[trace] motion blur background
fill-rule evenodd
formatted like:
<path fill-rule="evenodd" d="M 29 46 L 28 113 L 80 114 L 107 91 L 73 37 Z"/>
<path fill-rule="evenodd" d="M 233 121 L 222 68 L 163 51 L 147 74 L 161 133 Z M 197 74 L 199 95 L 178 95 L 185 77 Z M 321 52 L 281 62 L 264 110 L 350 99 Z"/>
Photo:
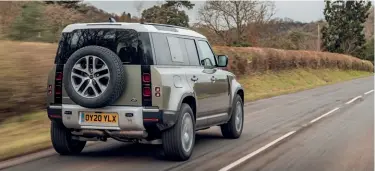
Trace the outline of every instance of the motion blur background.
<path fill-rule="evenodd" d="M 217 54 L 227 54 L 230 59 L 228 69 L 236 74 L 245 89 L 245 99 L 249 101 L 302 90 L 337 82 L 372 75 L 374 70 L 374 6 L 368 1 L 358 1 L 354 2 L 334 1 L 330 2 L 318 1 L 310 2 L 276 1 L 278 2 L 250 0 L 251 1 L 190 1 L 127 2 L 73 1 L 28 1 L 24 2 L 0 1 L 0 75 L 1 79 L 0 90 L 0 145 L 0 160 L 41 149 L 50 147 L 49 130 L 49 121 L 44 111 L 45 103 L 47 74 L 54 62 L 54 58 L 62 29 L 67 25 L 73 23 L 96 22 L 107 22 L 109 17 L 115 18 L 117 22 L 148 22 L 169 24 L 187 27 L 203 34 L 208 38 Z M 279 12 L 289 4 L 298 3 L 294 8 L 302 7 L 308 9 L 310 3 L 317 4 L 322 8 L 315 12 L 318 16 L 312 22 L 284 18 Z M 296 8 L 296 13 L 305 11 Z M 301 13 L 294 16 L 308 15 Z"/>

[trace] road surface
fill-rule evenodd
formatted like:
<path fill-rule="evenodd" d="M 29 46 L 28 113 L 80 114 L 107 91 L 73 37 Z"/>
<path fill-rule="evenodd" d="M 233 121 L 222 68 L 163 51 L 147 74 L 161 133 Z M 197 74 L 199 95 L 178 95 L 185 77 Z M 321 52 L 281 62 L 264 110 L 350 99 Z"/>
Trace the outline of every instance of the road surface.
<path fill-rule="evenodd" d="M 229 169 L 236 170 L 275 170 L 279 171 L 310 170 L 332 171 L 353 170 L 374 170 L 374 92 L 370 92 L 374 87 L 374 77 L 367 77 L 337 84 L 317 88 L 309 90 L 262 100 L 246 104 L 245 109 L 245 121 L 244 128 L 241 138 L 236 140 L 229 140 L 222 137 L 218 126 L 198 132 L 195 149 L 192 158 L 186 162 L 174 162 L 164 160 L 159 146 L 153 145 L 144 145 L 128 144 L 112 141 L 105 143 L 99 143 L 85 148 L 79 156 L 60 156 L 56 154 L 51 156 L 18 165 L 5 169 L 7 171 L 29 171 L 33 170 L 44 171 L 99 171 L 132 170 L 139 171 L 154 170 L 183 170 L 194 171 Z"/>

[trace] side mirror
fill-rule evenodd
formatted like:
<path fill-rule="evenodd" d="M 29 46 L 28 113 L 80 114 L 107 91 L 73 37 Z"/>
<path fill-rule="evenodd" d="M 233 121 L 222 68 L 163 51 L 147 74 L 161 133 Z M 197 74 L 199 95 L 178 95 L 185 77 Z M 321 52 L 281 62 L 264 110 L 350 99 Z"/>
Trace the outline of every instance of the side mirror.
<path fill-rule="evenodd" d="M 217 60 L 218 58 L 218 62 L 217 66 L 220 67 L 226 67 L 228 63 L 228 57 L 225 55 L 218 55 Z"/>

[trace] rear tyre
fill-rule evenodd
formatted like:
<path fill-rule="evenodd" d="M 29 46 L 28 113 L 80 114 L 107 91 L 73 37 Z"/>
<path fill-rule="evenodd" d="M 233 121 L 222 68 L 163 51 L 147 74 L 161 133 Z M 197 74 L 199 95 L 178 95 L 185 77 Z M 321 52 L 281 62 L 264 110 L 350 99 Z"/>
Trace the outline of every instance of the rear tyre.
<path fill-rule="evenodd" d="M 228 123 L 221 125 L 221 129 L 222 135 L 226 138 L 236 139 L 239 138 L 242 132 L 243 128 L 244 113 L 243 112 L 243 102 L 240 96 L 238 95 L 236 95 L 233 102 L 232 107 L 232 111 L 230 121 L 229 119 Z"/>
<path fill-rule="evenodd" d="M 51 136 L 52 144 L 56 152 L 57 152 L 62 155 L 71 155 L 78 154 L 82 151 L 86 144 L 86 141 L 83 141 L 73 140 L 70 131 L 65 128 L 61 123 L 59 123 L 52 121 L 51 124 Z"/>
<path fill-rule="evenodd" d="M 162 135 L 163 147 L 166 158 L 171 160 L 184 161 L 189 159 L 192 153 L 194 147 L 195 139 L 195 122 L 193 112 L 191 108 L 188 104 L 183 103 L 181 107 L 178 119 L 175 125 L 171 128 L 163 132 Z"/>

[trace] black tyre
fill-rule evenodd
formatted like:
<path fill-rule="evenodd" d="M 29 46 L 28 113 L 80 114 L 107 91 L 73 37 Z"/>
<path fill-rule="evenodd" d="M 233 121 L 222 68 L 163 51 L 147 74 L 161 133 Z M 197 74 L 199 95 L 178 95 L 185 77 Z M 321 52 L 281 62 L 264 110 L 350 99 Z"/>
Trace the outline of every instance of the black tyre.
<path fill-rule="evenodd" d="M 163 148 L 166 157 L 171 160 L 184 161 L 189 159 L 192 154 L 195 142 L 195 122 L 193 112 L 188 104 L 182 104 L 180 111 L 178 115 L 178 119 L 175 125 L 171 128 L 167 130 L 162 133 Z"/>
<path fill-rule="evenodd" d="M 97 108 L 104 107 L 113 103 L 121 96 L 125 88 L 125 72 L 120 58 L 112 51 L 106 48 L 98 46 L 86 46 L 74 52 L 67 61 L 64 67 L 64 74 L 63 81 L 66 92 L 73 102 L 84 107 L 91 108 Z"/>
<path fill-rule="evenodd" d="M 234 139 L 239 138 L 242 132 L 243 128 L 244 115 L 243 108 L 243 102 L 240 96 L 238 95 L 236 95 L 233 102 L 232 107 L 231 117 L 228 123 L 221 125 L 221 130 L 222 134 L 224 137 Z"/>
<path fill-rule="evenodd" d="M 86 141 L 82 141 L 74 140 L 73 141 L 71 133 L 60 123 L 59 123 L 52 121 L 51 124 L 51 136 L 52 144 L 56 152 L 57 152 L 62 155 L 72 155 L 80 153 L 86 145 Z"/>

